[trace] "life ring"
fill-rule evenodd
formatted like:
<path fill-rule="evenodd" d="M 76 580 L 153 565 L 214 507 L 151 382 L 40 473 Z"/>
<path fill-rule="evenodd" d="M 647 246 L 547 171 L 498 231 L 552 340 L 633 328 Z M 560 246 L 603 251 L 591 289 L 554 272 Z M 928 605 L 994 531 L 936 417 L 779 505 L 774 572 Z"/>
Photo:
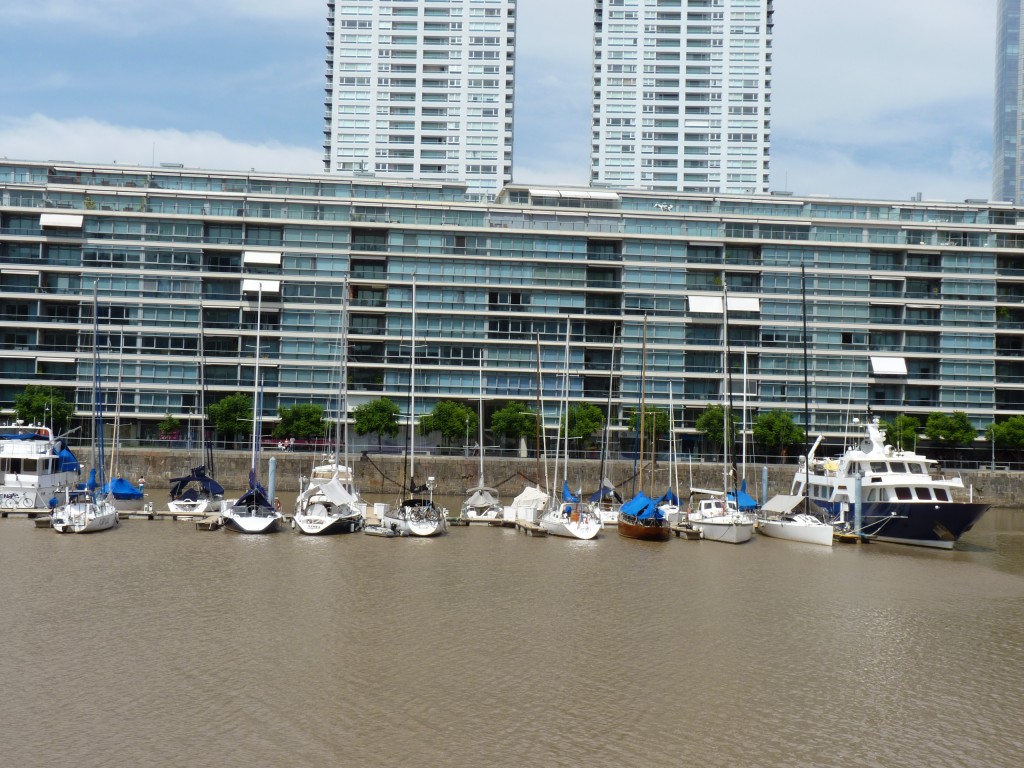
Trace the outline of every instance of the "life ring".
<path fill-rule="evenodd" d="M 279 498 L 275 496 L 273 503 L 274 504 L 274 508 L 276 512 L 280 512 L 281 506 L 281 502 Z"/>

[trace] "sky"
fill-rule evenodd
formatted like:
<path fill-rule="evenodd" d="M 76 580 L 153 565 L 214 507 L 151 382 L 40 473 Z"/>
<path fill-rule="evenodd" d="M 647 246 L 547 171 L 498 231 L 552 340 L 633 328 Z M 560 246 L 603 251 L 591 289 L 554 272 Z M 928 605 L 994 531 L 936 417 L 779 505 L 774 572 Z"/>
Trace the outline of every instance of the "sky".
<path fill-rule="evenodd" d="M 136 164 L 180 163 L 195 168 L 310 173 L 322 172 L 326 19 L 325 0 L 1 0 L 5 44 L 0 50 L 0 156 L 14 159 Z M 952 201 L 990 197 L 996 0 L 775 0 L 771 188 L 795 193 L 903 201 L 914 196 Z M 589 175 L 591 87 L 591 0 L 519 0 L 513 176 L 517 183 L 586 185 Z"/>

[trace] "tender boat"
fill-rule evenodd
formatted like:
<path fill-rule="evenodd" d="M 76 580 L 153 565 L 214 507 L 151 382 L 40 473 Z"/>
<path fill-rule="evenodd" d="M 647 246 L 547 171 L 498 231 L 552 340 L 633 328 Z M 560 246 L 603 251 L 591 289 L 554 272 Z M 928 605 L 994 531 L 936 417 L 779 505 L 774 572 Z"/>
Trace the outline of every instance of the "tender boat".
<path fill-rule="evenodd" d="M 882 541 L 945 549 L 949 549 L 984 515 L 990 505 L 957 499 L 966 493 L 962 478 L 945 476 L 937 469 L 937 462 L 913 451 L 898 450 L 889 444 L 877 418 L 865 424 L 866 433 L 859 445 L 849 448 L 837 459 L 817 459 L 814 454 L 821 441 L 819 436 L 806 458 L 802 457 L 794 475 L 791 496 L 803 496 L 806 488 L 809 499 L 828 515 L 838 531 Z M 856 507 L 858 484 L 861 503 L 859 522 Z"/>

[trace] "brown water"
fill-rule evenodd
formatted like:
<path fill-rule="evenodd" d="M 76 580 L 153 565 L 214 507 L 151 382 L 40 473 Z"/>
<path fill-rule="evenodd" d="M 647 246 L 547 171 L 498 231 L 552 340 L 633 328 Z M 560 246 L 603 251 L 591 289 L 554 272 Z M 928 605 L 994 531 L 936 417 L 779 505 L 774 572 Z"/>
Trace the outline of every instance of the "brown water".
<path fill-rule="evenodd" d="M 320 539 L 287 533 L 263 537 L 196 531 L 190 523 L 126 521 L 116 530 L 89 536 L 60 536 L 19 519 L 0 520 L 0 678 L 3 684 L 0 761 L 5 766 L 591 766 L 1021 766 L 1024 751 L 1024 513 L 993 510 L 953 553 L 879 544 L 825 548 L 758 538 L 742 546 L 674 540 L 660 545 L 620 539 L 613 530 L 593 542 L 527 537 L 505 529 L 457 528 L 437 540 L 381 539 L 358 534 Z"/>

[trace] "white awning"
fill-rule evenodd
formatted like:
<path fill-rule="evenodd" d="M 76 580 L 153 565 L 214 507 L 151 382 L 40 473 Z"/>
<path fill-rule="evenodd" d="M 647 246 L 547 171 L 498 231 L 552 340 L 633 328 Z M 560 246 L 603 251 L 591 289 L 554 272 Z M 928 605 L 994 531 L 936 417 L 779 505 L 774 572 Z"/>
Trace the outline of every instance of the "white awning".
<path fill-rule="evenodd" d="M 761 509 L 762 513 L 786 514 L 790 513 L 803 504 L 803 497 L 799 496 L 785 495 L 776 495 L 762 505 Z"/>
<path fill-rule="evenodd" d="M 728 299 L 728 308 L 730 312 L 760 312 L 759 297 L 748 297 L 730 296 Z"/>
<path fill-rule="evenodd" d="M 688 296 L 690 313 L 709 313 L 722 314 L 723 310 L 722 300 L 721 296 Z"/>
<path fill-rule="evenodd" d="M 268 280 L 244 279 L 242 282 L 242 293 L 255 293 L 280 294 L 280 280 Z"/>
<path fill-rule="evenodd" d="M 276 252 L 244 251 L 243 254 L 243 265 L 260 265 L 281 266 L 282 252 Z"/>
<path fill-rule="evenodd" d="M 80 228 L 82 228 L 84 219 L 83 215 L 77 214 L 45 213 L 40 214 L 40 227 Z"/>
<path fill-rule="evenodd" d="M 561 197 L 561 193 L 557 190 L 549 189 L 531 188 L 528 193 L 533 197 L 554 197 L 556 198 Z"/>
<path fill-rule="evenodd" d="M 870 361 L 873 373 L 876 375 L 908 375 L 905 358 L 901 357 L 871 357 Z"/>

